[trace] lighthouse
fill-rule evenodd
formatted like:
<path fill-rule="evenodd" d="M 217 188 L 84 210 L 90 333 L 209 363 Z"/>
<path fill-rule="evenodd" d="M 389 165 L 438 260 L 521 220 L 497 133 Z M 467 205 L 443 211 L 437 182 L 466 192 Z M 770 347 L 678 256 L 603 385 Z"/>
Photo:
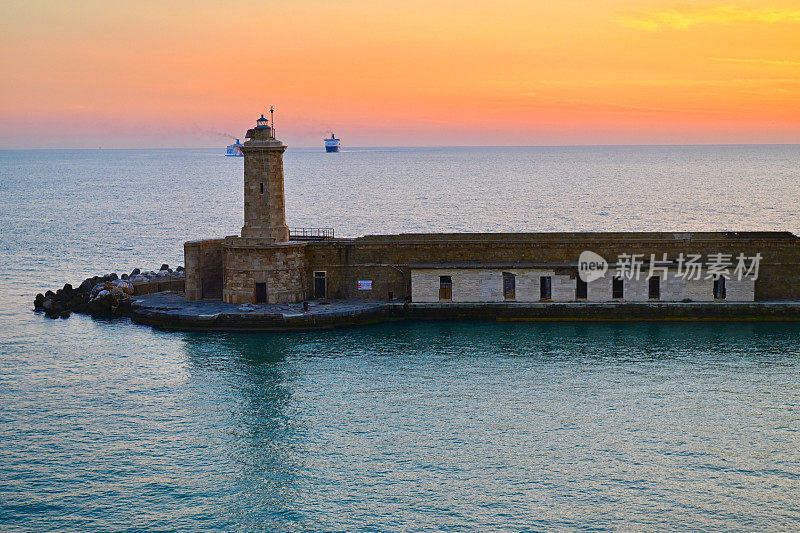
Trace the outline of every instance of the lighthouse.
<path fill-rule="evenodd" d="M 273 242 L 285 242 L 289 240 L 289 231 L 285 219 L 284 181 L 283 172 L 283 156 L 286 146 L 275 138 L 274 124 L 262 114 L 257 120 L 255 127 L 247 131 L 246 140 L 241 147 L 244 158 L 244 223 L 241 234 L 243 238 L 256 238 L 267 239 Z"/>

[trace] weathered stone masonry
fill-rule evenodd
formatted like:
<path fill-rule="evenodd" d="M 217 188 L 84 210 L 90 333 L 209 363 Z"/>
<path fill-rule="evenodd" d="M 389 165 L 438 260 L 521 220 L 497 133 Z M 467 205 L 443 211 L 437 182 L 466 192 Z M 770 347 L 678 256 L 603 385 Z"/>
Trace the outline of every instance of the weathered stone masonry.
<path fill-rule="evenodd" d="M 419 282 L 427 271 L 436 277 L 447 274 L 468 276 L 481 271 L 485 281 L 468 296 L 453 301 L 502 301 L 501 273 L 511 271 L 518 273 L 517 301 L 537 301 L 536 278 L 541 275 L 553 275 L 553 301 L 570 301 L 577 273 L 577 258 L 583 250 L 592 250 L 607 258 L 621 253 L 664 254 L 674 257 L 681 253 L 762 255 L 758 280 L 752 281 L 727 280 L 728 301 L 800 300 L 800 246 L 794 234 L 776 233 L 707 233 L 683 234 L 661 233 L 633 234 L 620 233 L 570 234 L 478 234 L 462 235 L 442 234 L 377 236 L 316 242 L 265 244 L 258 241 L 234 238 L 186 244 L 187 271 L 191 273 L 198 246 L 209 259 L 202 262 L 206 285 L 216 285 L 213 279 L 224 280 L 224 300 L 233 303 L 255 302 L 255 282 L 267 282 L 268 302 L 296 302 L 313 297 L 313 272 L 326 272 L 326 298 L 347 299 L 388 299 L 390 291 L 395 299 L 411 298 L 413 277 Z M 662 301 L 712 301 L 711 280 L 690 281 L 684 288 L 673 287 L 671 278 L 662 282 Z M 588 301 L 610 301 L 610 272 L 605 278 L 589 284 Z M 646 278 L 637 283 L 626 282 L 625 301 L 646 301 Z M 432 296 L 422 297 L 425 288 L 416 284 L 417 301 L 433 301 Z M 187 299 L 197 280 L 196 276 L 187 274 Z M 372 280 L 372 290 L 358 290 L 359 280 Z M 218 271 L 210 270 L 209 265 L 218 265 Z M 459 288 L 454 277 L 454 295 Z M 220 255 L 224 258 L 221 262 L 212 259 Z M 428 291 L 438 291 L 438 287 L 428 287 Z"/>
<path fill-rule="evenodd" d="M 256 283 L 266 283 L 266 303 L 288 303 L 301 301 L 308 298 L 308 271 L 305 250 L 305 243 L 294 243 L 264 244 L 256 239 L 227 238 L 223 243 L 223 252 L 224 278 L 223 301 L 231 303 L 254 303 L 256 295 Z"/>
<path fill-rule="evenodd" d="M 800 300 L 800 240 L 789 232 L 532 233 L 371 235 L 358 238 L 291 242 L 284 214 L 282 154 L 286 147 L 272 135 L 270 127 L 249 130 L 244 145 L 245 222 L 241 236 L 185 243 L 186 299 L 222 298 L 227 303 L 255 303 L 260 296 L 264 303 L 291 303 L 313 298 L 386 300 L 390 299 L 412 299 L 417 302 L 439 302 L 439 276 L 451 276 L 453 283 L 452 302 L 503 302 L 503 272 L 516 275 L 516 302 L 539 301 L 539 281 L 542 276 L 552 277 L 552 301 L 576 301 L 577 260 L 582 251 L 590 250 L 613 262 L 620 254 L 666 255 L 673 259 L 680 254 L 730 254 L 761 255 L 758 279 L 728 280 L 726 301 L 755 301 Z M 705 279 L 681 283 L 670 278 L 661 281 L 661 301 L 713 301 L 713 280 Z M 603 278 L 589 283 L 586 302 L 611 301 L 611 271 Z M 622 301 L 648 301 L 647 278 L 626 283 Z M 371 281 L 371 289 L 359 290 L 358 281 Z"/>

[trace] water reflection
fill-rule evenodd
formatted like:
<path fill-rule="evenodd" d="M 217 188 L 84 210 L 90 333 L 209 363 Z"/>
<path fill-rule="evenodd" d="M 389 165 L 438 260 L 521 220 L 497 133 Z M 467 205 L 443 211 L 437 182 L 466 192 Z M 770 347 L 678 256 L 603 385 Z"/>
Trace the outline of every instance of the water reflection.
<path fill-rule="evenodd" d="M 201 390 L 211 393 L 206 400 L 220 404 L 209 408 L 222 415 L 218 426 L 223 444 L 220 448 L 224 456 L 219 458 L 221 468 L 229 470 L 230 494 L 228 498 L 228 511 L 235 522 L 249 529 L 269 529 L 273 519 L 286 520 L 297 514 L 296 495 L 300 484 L 298 476 L 303 470 L 303 436 L 305 432 L 302 421 L 293 416 L 293 368 L 285 363 L 291 352 L 292 340 L 280 336 L 188 334 L 184 338 L 192 379 Z"/>
<path fill-rule="evenodd" d="M 622 527 L 688 526 L 692 523 L 728 528 L 740 523 L 760 526 L 785 524 L 783 516 L 763 514 L 768 501 L 784 508 L 800 494 L 790 480 L 791 465 L 800 459 L 796 446 L 799 325 L 782 323 L 484 323 L 446 322 L 391 324 L 325 332 L 278 335 L 185 335 L 184 340 L 190 367 L 190 383 L 203 394 L 220 436 L 219 469 L 230 469 L 229 487 L 235 496 L 225 498 L 223 515 L 249 529 L 317 528 L 343 530 L 446 523 L 455 528 L 494 529 L 514 517 L 520 526 L 535 528 L 578 528 L 601 524 Z"/>

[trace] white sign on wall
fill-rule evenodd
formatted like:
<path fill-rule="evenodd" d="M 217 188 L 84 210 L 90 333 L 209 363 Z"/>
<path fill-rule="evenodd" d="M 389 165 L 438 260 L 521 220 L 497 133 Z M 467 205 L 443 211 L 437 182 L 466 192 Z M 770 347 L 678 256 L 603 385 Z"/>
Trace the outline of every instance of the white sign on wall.
<path fill-rule="evenodd" d="M 372 280 L 360 280 L 357 282 L 358 290 L 372 290 Z"/>

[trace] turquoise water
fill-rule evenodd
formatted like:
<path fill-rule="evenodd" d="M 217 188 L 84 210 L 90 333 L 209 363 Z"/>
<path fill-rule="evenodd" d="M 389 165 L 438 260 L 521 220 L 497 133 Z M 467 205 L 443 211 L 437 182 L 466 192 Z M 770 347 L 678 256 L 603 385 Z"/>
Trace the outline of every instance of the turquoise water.
<path fill-rule="evenodd" d="M 243 335 L 167 333 L 133 325 L 126 320 L 101 321 L 82 316 L 50 321 L 29 311 L 34 293 L 99 272 L 180 262 L 182 240 L 236 233 L 241 222 L 241 162 L 210 151 L 0 152 L 0 322 L 0 527 L 24 530 L 451 531 L 618 530 L 791 530 L 800 527 L 800 407 L 800 325 L 788 323 L 675 324 L 667 323 L 405 323 L 307 334 Z M 653 148 L 583 148 L 375 150 L 326 155 L 303 150 L 287 151 L 287 208 L 290 225 L 334 225 L 340 234 L 431 230 L 772 229 L 800 231 L 798 210 L 799 147 L 659 147 Z"/>

